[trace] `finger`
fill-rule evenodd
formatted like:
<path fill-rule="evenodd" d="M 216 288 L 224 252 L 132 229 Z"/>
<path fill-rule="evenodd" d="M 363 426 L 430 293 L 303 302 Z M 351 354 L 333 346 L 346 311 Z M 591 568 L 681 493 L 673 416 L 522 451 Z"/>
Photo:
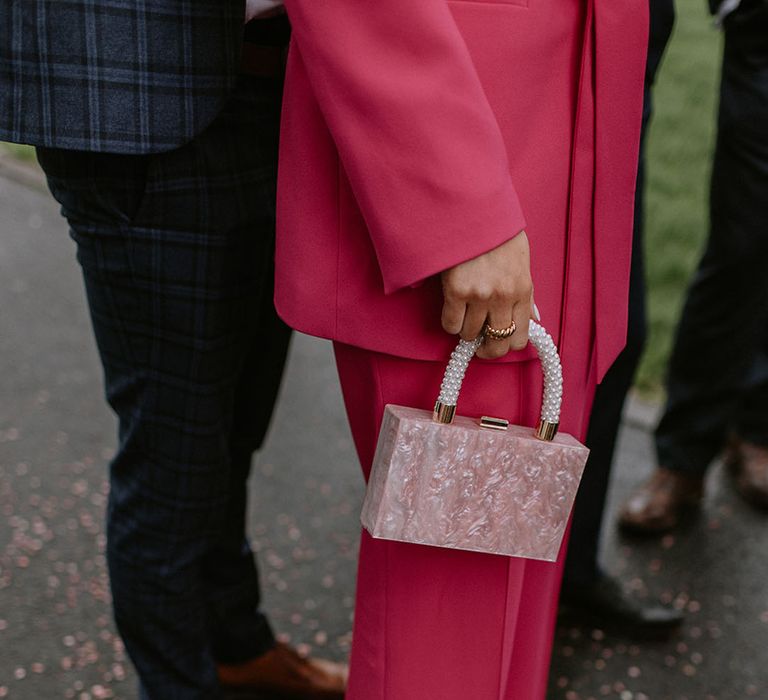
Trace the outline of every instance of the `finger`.
<path fill-rule="evenodd" d="M 535 294 L 532 288 L 531 295 L 531 308 L 532 310 L 531 314 L 531 318 L 539 323 L 541 322 L 541 318 L 539 310 L 535 302 Z"/>
<path fill-rule="evenodd" d="M 513 309 L 513 316 L 516 326 L 515 332 L 511 338 L 511 350 L 522 350 L 527 346 L 528 342 L 529 323 L 533 309 L 530 300 L 523 302 L 518 302 Z"/>
<path fill-rule="evenodd" d="M 487 319 L 489 325 L 493 328 L 499 330 L 505 329 L 512 325 L 513 319 L 512 307 L 510 302 L 494 304 L 489 311 Z M 509 352 L 511 345 L 511 338 L 500 339 L 496 339 L 487 335 L 477 354 L 480 358 L 491 359 L 501 357 Z"/>
<path fill-rule="evenodd" d="M 466 302 L 451 299 L 446 297 L 443 304 L 441 322 L 443 329 L 447 332 L 454 335 L 458 334 L 462 328 L 466 311 Z"/>
<path fill-rule="evenodd" d="M 487 303 L 470 303 L 467 307 L 460 335 L 463 340 L 473 340 L 481 335 L 488 313 L 488 307 Z"/>

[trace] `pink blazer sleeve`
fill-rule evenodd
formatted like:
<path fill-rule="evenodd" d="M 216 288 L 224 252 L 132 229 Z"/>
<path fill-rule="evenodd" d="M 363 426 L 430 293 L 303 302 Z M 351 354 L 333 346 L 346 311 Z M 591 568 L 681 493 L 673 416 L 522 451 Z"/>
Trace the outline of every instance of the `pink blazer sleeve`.
<path fill-rule="evenodd" d="M 302 60 L 374 245 L 386 293 L 394 292 L 489 250 L 512 238 L 526 226 L 510 175 L 504 142 L 466 47 L 445 0 L 286 0 L 285 4 L 293 27 L 293 58 Z"/>

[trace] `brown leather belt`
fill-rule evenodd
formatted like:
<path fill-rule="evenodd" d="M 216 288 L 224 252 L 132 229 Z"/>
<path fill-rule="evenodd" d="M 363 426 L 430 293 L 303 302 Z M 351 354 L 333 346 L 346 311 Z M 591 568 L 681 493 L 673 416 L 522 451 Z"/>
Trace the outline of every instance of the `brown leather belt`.
<path fill-rule="evenodd" d="M 251 43 L 246 41 L 243 45 L 241 68 L 243 73 L 257 77 L 279 79 L 284 77 L 287 46 L 270 46 Z"/>

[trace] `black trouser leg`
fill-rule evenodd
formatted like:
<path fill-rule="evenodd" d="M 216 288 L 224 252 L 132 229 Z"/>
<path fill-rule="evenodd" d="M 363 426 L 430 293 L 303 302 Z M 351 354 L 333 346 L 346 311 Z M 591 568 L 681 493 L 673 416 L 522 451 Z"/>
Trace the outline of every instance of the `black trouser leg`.
<path fill-rule="evenodd" d="M 271 267 L 274 231 L 274 195 L 280 88 L 275 82 L 244 78 L 215 122 L 194 141 L 175 151 L 145 157 L 40 150 L 39 158 L 72 229 L 85 279 L 89 305 L 105 374 L 107 398 L 119 417 L 120 446 L 111 466 L 111 489 L 108 514 L 108 559 L 117 626 L 141 678 L 143 696 L 156 700 L 208 700 L 218 695 L 214 660 L 233 661 L 258 655 L 274 644 L 271 630 L 260 609 L 256 566 L 245 539 L 245 491 L 251 453 L 263 438 L 283 364 L 288 330 L 276 320 L 272 303 Z M 265 347 L 264 327 L 273 328 Z"/>
<path fill-rule="evenodd" d="M 590 455 L 582 477 L 573 512 L 564 577 L 564 586 L 571 584 L 589 584 L 597 578 L 599 570 L 598 557 L 600 534 L 616 440 L 618 435 L 625 398 L 634 378 L 635 372 L 644 347 L 646 327 L 645 314 L 645 292 L 642 249 L 642 190 L 641 179 L 643 172 L 642 166 L 638 173 L 638 186 L 636 195 L 635 224 L 630 282 L 630 299 L 627 344 L 597 388 L 588 430 L 586 442 L 590 449 Z"/>
<path fill-rule="evenodd" d="M 745 4 L 748 14 L 737 13 L 727 21 L 720 98 L 717 142 L 711 181 L 709 242 L 690 289 L 678 329 L 668 376 L 668 405 L 655 435 L 659 462 L 664 467 L 701 475 L 721 448 L 729 429 L 743 427 L 749 438 L 768 445 L 768 387 L 765 368 L 768 327 L 768 133 L 768 45 L 765 41 L 768 9 L 752 18 L 749 2 Z"/>

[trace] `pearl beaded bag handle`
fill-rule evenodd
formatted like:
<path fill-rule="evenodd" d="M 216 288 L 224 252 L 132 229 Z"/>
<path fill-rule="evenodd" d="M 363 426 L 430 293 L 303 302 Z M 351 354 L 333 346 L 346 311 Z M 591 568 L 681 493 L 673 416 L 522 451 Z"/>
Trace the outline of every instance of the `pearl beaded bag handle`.
<path fill-rule="evenodd" d="M 541 360 L 544 377 L 544 399 L 538 429 L 509 424 L 506 420 L 485 416 L 479 420 L 458 416 L 453 422 L 464 373 L 483 339 L 459 343 L 449 361 L 434 412 L 406 406 L 386 404 L 361 516 L 362 523 L 372 536 L 396 541 L 552 561 L 556 561 L 589 450 L 571 435 L 557 432 L 562 396 L 562 369 L 552 338 L 539 324 L 531 322 L 529 337 Z"/>
<path fill-rule="evenodd" d="M 557 349 L 551 336 L 539 323 L 530 320 L 529 329 L 529 340 L 536 350 L 541 363 L 544 377 L 544 387 L 540 421 L 535 432 L 537 438 L 547 441 L 553 440 L 558 430 L 562 400 L 562 368 Z M 436 422 L 448 424 L 453 420 L 462 383 L 470 361 L 485 338 L 481 336 L 472 341 L 461 340 L 452 354 L 444 375 L 438 398 L 436 402 L 433 417 Z"/>

